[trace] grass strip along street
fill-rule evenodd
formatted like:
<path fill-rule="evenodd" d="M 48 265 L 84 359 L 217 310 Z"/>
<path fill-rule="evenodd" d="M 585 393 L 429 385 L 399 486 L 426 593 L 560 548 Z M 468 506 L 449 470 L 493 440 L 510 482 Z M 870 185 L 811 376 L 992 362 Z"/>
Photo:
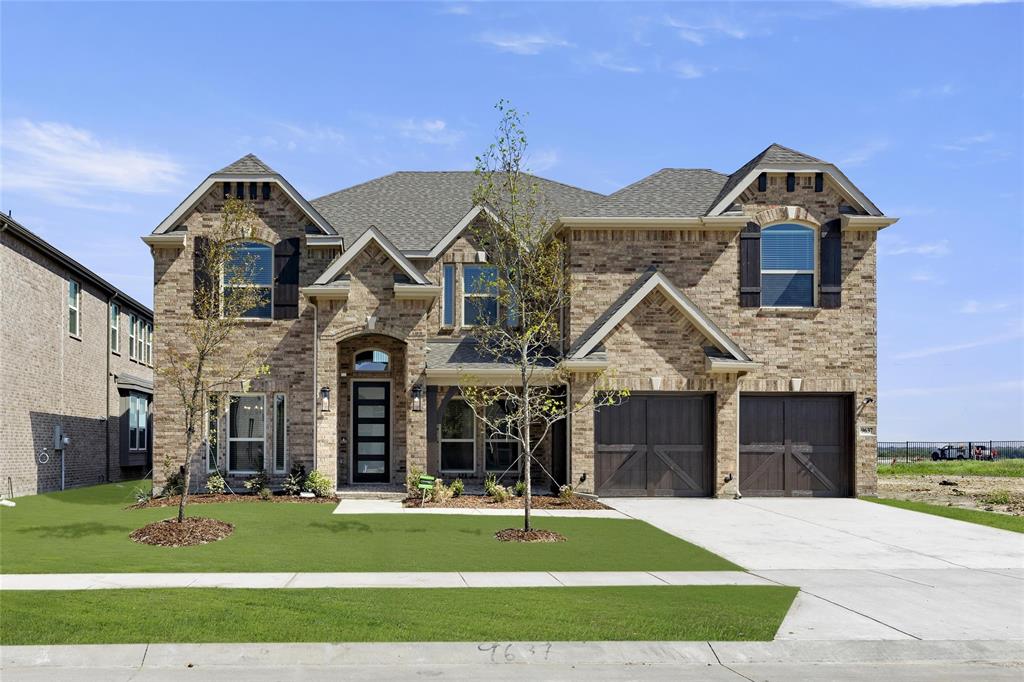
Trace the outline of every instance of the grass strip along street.
<path fill-rule="evenodd" d="M 862 497 L 867 501 L 889 506 L 987 526 L 1019 533 L 1024 533 L 1024 517 L 950 506 L 944 506 L 915 501 L 868 497 Z"/>

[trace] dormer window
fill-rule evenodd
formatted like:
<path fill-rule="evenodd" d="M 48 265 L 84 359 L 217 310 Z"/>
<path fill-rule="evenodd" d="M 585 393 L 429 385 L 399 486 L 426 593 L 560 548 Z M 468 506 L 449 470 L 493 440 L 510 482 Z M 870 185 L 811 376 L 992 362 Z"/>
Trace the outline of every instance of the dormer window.
<path fill-rule="evenodd" d="M 761 306 L 766 307 L 813 307 L 815 286 L 815 229 L 797 224 L 779 224 L 761 229 Z"/>

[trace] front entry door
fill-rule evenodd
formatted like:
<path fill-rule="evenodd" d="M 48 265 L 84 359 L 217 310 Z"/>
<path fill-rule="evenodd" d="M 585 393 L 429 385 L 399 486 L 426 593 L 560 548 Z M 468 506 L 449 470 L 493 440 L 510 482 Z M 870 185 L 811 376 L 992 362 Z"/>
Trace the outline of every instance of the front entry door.
<path fill-rule="evenodd" d="M 353 482 L 362 483 L 385 483 L 390 481 L 390 384 L 386 382 L 359 381 L 353 383 L 353 422 L 352 426 L 353 440 L 352 456 L 353 460 Z"/>

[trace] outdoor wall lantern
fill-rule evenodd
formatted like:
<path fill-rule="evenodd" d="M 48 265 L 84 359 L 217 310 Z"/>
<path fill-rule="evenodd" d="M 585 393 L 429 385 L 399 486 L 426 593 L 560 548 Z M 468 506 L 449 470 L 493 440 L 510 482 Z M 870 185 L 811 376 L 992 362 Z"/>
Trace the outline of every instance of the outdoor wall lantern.
<path fill-rule="evenodd" d="M 412 389 L 412 410 L 418 412 L 422 411 L 423 408 L 422 403 L 422 386 L 419 384 L 415 384 Z"/>
<path fill-rule="evenodd" d="M 321 403 L 321 408 L 322 412 L 329 412 L 330 408 L 330 391 L 329 387 L 322 387 L 320 391 Z"/>

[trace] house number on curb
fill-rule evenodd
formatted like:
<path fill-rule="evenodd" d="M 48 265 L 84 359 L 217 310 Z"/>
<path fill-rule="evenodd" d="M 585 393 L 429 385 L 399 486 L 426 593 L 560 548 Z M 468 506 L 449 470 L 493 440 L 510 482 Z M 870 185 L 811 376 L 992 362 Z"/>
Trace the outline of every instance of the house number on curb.
<path fill-rule="evenodd" d="M 553 644 L 549 642 L 544 644 L 490 643 L 478 644 L 478 650 L 482 652 L 490 652 L 490 659 L 492 663 L 513 662 L 519 659 L 524 659 L 543 655 L 543 660 L 547 660 Z"/>

